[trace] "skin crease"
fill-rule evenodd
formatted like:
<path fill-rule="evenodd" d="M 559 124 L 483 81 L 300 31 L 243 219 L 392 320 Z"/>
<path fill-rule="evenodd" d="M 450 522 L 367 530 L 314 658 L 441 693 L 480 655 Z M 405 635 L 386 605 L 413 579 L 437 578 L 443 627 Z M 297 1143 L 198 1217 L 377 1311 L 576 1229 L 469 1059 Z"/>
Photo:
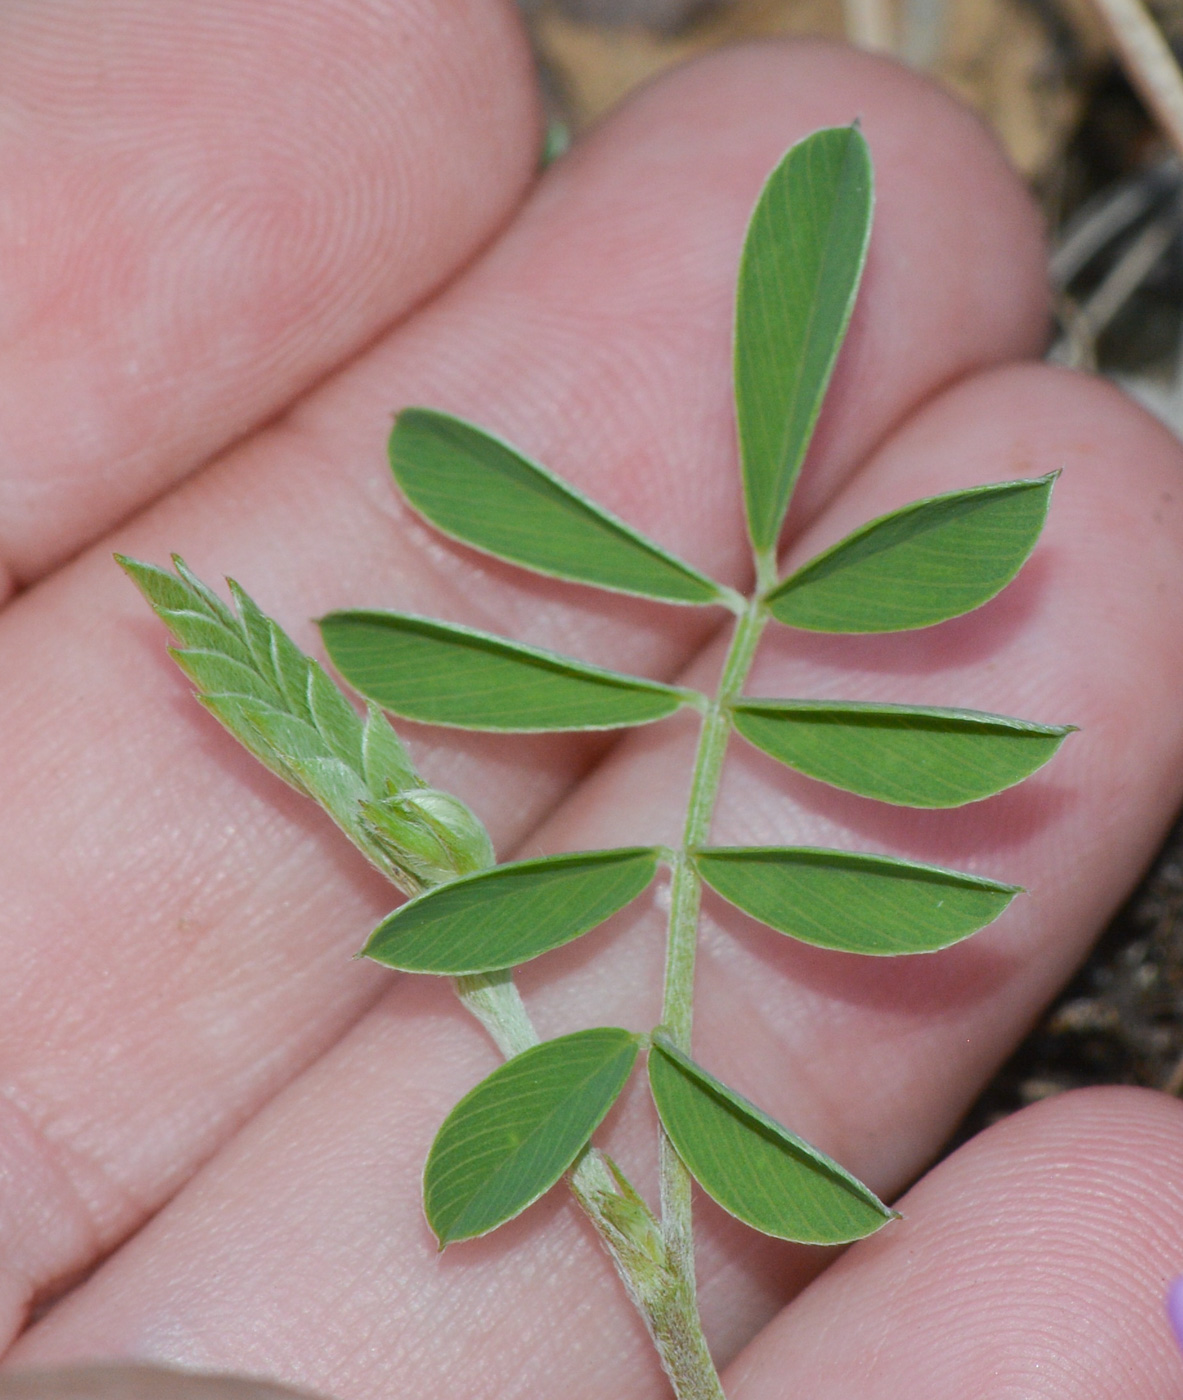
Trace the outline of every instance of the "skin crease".
<path fill-rule="evenodd" d="M 976 615 L 910 639 L 802 639 L 771 631 L 752 690 L 970 705 L 1083 726 L 1050 769 L 1021 790 L 955 814 L 893 814 L 795 778 L 736 745 L 715 829 L 719 841 L 804 840 L 908 853 L 1022 881 L 1032 893 L 980 939 L 932 958 L 873 965 L 797 947 L 707 902 L 695 1050 L 708 1065 L 890 1194 L 920 1172 L 982 1081 L 1069 970 L 1152 851 L 1181 794 L 1179 449 L 1170 436 L 1101 384 L 1027 364 L 1043 337 L 1042 250 L 1031 209 L 978 124 L 915 78 L 881 62 L 817 45 L 769 46 L 723 54 L 656 84 L 548 173 L 495 242 L 536 140 L 522 50 L 504 10 L 474 2 L 449 63 L 498 69 L 496 122 L 470 92 L 464 121 L 503 161 L 466 203 L 463 164 L 438 171 L 464 89 L 419 102 L 420 144 L 377 178 L 418 190 L 434 274 L 381 263 L 385 308 L 336 328 L 341 368 L 311 393 L 261 362 L 253 419 L 285 413 L 8 606 L 0 622 L 5 895 L 0 1299 L 15 1367 L 121 1356 L 251 1372 L 334 1395 L 544 1396 L 662 1395 L 647 1343 L 582 1221 L 558 1192 L 493 1238 L 435 1256 L 416 1199 L 422 1157 L 441 1116 L 497 1059 L 440 982 L 390 977 L 346 957 L 392 899 L 324 821 L 253 766 L 189 699 L 144 608 L 109 562 L 112 547 L 160 560 L 177 547 L 205 577 L 231 571 L 307 645 L 315 634 L 298 620 L 337 604 L 383 604 L 434 613 L 614 665 L 708 683 L 719 658 L 715 617 L 536 582 L 437 539 L 392 498 L 381 455 L 392 407 L 422 401 L 470 415 L 513 440 L 700 567 L 742 586 L 746 570 L 727 403 L 729 299 L 742 227 L 762 178 L 785 145 L 819 124 L 861 117 L 876 158 L 880 204 L 866 287 L 789 527 L 788 559 L 806 558 L 867 517 L 932 491 L 1063 467 L 1046 540 L 1015 588 Z M 704 1318 L 734 1394 L 833 1393 L 1164 1397 L 1178 1387 L 1158 1294 L 1183 1251 L 1179 1108 L 1147 1094 L 1088 1094 L 1020 1115 L 941 1164 L 903 1201 L 907 1220 L 848 1253 L 790 1306 L 794 1293 L 832 1257 L 759 1240 L 706 1204 L 699 1211 Z M 693 728 L 680 720 L 607 743 L 411 733 L 424 772 L 474 803 L 504 855 L 674 836 Z M 599 1021 L 646 1027 L 655 1020 L 661 956 L 657 910 L 643 900 L 603 931 L 523 971 L 522 985 L 544 1035 Z M 142 461 L 90 473 L 90 537 L 194 465 L 177 443 L 148 435 Z M 636 1091 L 609 1122 L 605 1140 L 649 1188 L 653 1123 Z M 412 25 L 425 11 L 392 3 L 332 7 L 341 28 Z M 39 559 L 62 559 L 82 543 L 77 515 L 43 516 Z M 308 308 L 286 306 L 269 329 L 277 361 L 311 334 Z M 192 403 L 232 399 L 224 373 L 195 354 Z M 311 119 L 309 164 L 331 159 L 346 111 Z M 67 362 L 24 392 L 47 407 L 80 373 Z M 213 22 L 166 35 L 177 52 L 219 49 Z M 246 42 L 222 56 L 249 99 L 258 53 Z M 365 342 L 451 272 L 447 289 L 367 348 Z M 449 243 L 430 237 L 435 197 L 453 200 Z M 114 398 L 108 411 L 136 441 L 145 431 Z M 376 200 L 393 238 L 405 205 Z M 246 430 L 231 402 L 222 442 Z M 32 167 L 41 129 L 20 133 Z"/>

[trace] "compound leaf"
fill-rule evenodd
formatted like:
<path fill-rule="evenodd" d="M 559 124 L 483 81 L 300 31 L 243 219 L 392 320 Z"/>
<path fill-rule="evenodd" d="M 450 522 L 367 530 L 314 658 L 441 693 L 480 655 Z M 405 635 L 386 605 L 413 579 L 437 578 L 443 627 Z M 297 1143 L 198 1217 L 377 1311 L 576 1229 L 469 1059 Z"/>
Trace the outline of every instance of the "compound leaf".
<path fill-rule="evenodd" d="M 852 310 L 868 244 L 873 204 L 873 179 L 868 148 L 857 126 L 820 130 L 793 146 L 767 180 L 750 221 L 740 264 L 735 333 L 735 384 L 737 421 L 749 531 L 757 555 L 769 555 L 775 545 Z"/>
<path fill-rule="evenodd" d="M 1045 521 L 1056 472 L 1040 478 L 992 484 L 920 500 L 868 523 L 796 571 L 766 597 L 771 614 L 781 622 L 802 629 L 833 633 L 882 633 L 926 627 L 969 612 L 993 597 L 1015 577 L 1034 547 Z"/>
<path fill-rule="evenodd" d="M 560 855 L 505 864 L 450 882 L 403 905 L 377 927 L 363 951 L 366 956 L 400 970 L 461 976 L 510 968 L 571 941 L 594 928 L 636 898 L 653 880 L 659 856 L 652 848 L 623 848 Z"/>
<path fill-rule="evenodd" d="M 744 698 L 733 706 L 734 727 L 750 743 L 793 769 L 838 788 L 897 805 L 925 808 L 951 808 L 989 797 L 1026 779 L 1052 757 L 1073 727 L 1041 725 L 1008 717 L 964 710 L 839 701 L 767 700 Z"/>
<path fill-rule="evenodd" d="M 450 415 L 425 408 L 409 408 L 399 415 L 389 441 L 390 464 L 397 482 L 411 504 L 443 533 L 501 558 L 551 576 L 676 603 L 711 604 L 726 600 L 721 587 L 657 546 L 498 437 Z"/>
<path fill-rule="evenodd" d="M 782 1126 L 677 1049 L 661 1032 L 655 1034 L 647 1065 L 651 1089 L 664 1129 L 686 1166 L 707 1193 L 732 1215 L 765 1234 L 805 1243 L 838 1244 L 868 1236 L 896 1216 L 870 1190 L 839 1165 Z"/>
<path fill-rule="evenodd" d="M 709 848 L 695 852 L 694 861 L 703 879 L 726 900 L 767 925 L 798 940 L 821 947 L 860 954 L 891 955 L 937 951 L 968 936 L 996 919 L 1021 889 L 974 875 L 883 856 L 816 848 L 764 847 L 760 848 Z"/>
<path fill-rule="evenodd" d="M 424 1174 L 424 1201 L 426 1217 L 442 1248 L 450 1243 L 486 1234 L 520 1213 L 554 1185 L 574 1161 L 621 1092 L 636 1061 L 640 1037 L 620 1028 L 594 1028 L 544 1042 L 510 1059 L 469 1092 L 448 1115 L 431 1148 Z"/>
<path fill-rule="evenodd" d="M 337 669 L 357 690 L 389 711 L 414 720 L 471 729 L 520 732 L 607 729 L 647 723 L 665 717 L 693 696 L 691 692 L 589 665 L 572 658 L 511 642 L 498 636 L 435 620 L 391 612 L 358 610 L 331 613 L 319 622 L 325 645 Z"/>

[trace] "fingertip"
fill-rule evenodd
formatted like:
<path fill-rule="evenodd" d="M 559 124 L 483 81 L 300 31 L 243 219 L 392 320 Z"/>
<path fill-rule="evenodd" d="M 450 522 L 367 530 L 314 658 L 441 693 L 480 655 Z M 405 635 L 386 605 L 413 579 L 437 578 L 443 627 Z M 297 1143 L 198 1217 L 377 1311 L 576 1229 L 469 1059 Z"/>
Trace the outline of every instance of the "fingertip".
<path fill-rule="evenodd" d="M 9 389 L 0 412 L 0 554 L 26 584 L 280 409 L 453 276 L 504 224 L 534 176 L 541 130 L 531 52 L 510 0 L 297 0 L 285 5 L 245 5 L 219 0 L 174 7 L 147 0 L 103 0 L 81 8 L 62 0 L 0 8 L 0 176 L 6 192 L 0 230 L 0 290 L 6 310 L 0 357 Z"/>
<path fill-rule="evenodd" d="M 853 1394 L 871 1400 L 907 1394 L 917 1400 L 964 1394 L 983 1400 L 1018 1394 L 1132 1399 L 1175 1392 L 1180 1361 L 1163 1313 L 1163 1293 L 1183 1262 L 1183 1104 L 1151 1091 L 1112 1087 L 1073 1092 L 1039 1103 L 993 1126 L 934 1169 L 904 1197 L 905 1221 L 855 1247 L 777 1320 L 737 1363 L 735 1393 L 747 1400 L 779 1394 L 776 1379 L 792 1355 L 797 1383 L 820 1400 Z M 836 1356 L 832 1332 L 834 1318 L 843 1319 L 843 1347 Z"/>

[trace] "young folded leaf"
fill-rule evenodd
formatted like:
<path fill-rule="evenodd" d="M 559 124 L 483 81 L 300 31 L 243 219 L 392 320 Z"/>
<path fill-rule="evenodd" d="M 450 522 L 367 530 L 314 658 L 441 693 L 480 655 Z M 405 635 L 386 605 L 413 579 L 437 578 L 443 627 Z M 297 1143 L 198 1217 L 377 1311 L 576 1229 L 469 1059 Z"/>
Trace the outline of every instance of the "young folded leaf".
<path fill-rule="evenodd" d="M 325 645 L 335 666 L 351 685 L 387 710 L 413 720 L 468 729 L 517 732 L 609 729 L 648 723 L 670 715 L 682 705 L 698 699 L 694 692 L 607 670 L 568 657 L 515 643 L 494 635 L 425 618 L 391 612 L 358 610 L 331 613 L 319 622 Z"/>
<path fill-rule="evenodd" d="M 544 1042 L 507 1061 L 461 1099 L 442 1125 L 429 1154 L 424 1175 L 424 1202 L 426 1217 L 442 1248 L 450 1243 L 483 1235 L 519 1214 L 555 1184 L 580 1153 L 621 1092 L 635 1063 L 641 1037 L 619 1028 L 594 1028 Z"/>
<path fill-rule="evenodd" d="M 851 1174 L 708 1073 L 659 1032 L 654 1035 L 648 1061 L 649 1080 L 661 1122 L 684 1164 L 706 1192 L 730 1214 L 768 1235 L 804 1243 L 839 1245 L 871 1234 L 897 1215 Z"/>
<path fill-rule="evenodd" d="M 873 204 L 873 181 L 868 147 L 857 126 L 817 131 L 792 147 L 766 181 L 749 225 L 741 260 L 737 293 L 734 362 L 736 409 L 749 533 L 758 558 L 772 556 L 789 502 L 851 314 L 867 250 Z"/>
<path fill-rule="evenodd" d="M 550 576 L 679 604 L 732 604 L 738 597 L 665 551 L 502 440 L 474 425 L 433 409 L 409 408 L 399 414 L 388 445 L 393 474 L 410 503 L 443 533 L 493 555 Z"/>
<path fill-rule="evenodd" d="M 492 863 L 493 851 L 483 827 L 459 799 L 427 789 L 413 768 L 404 746 L 379 710 L 371 705 L 363 722 L 316 662 L 302 653 L 273 620 L 265 616 L 243 590 L 230 581 L 238 616 L 174 556 L 175 573 L 121 556 L 115 556 L 181 645 L 170 653 L 198 688 L 200 702 L 251 752 L 282 780 L 315 800 L 378 868 L 408 894 Z"/>
<path fill-rule="evenodd" d="M 800 941 L 831 949 L 862 954 L 893 955 L 936 951 L 971 935 L 997 918 L 1021 889 L 977 876 L 883 856 L 804 847 L 704 848 L 692 857 L 703 879 L 726 900 L 771 927 Z"/>
<path fill-rule="evenodd" d="M 457 976 L 511 968 L 569 942 L 591 930 L 636 898 L 652 882 L 660 855 L 656 849 L 624 848 L 560 855 L 500 865 L 431 890 L 401 907 L 379 925 L 363 949 L 364 955 L 399 970 Z"/>
<path fill-rule="evenodd" d="M 467 806 L 453 794 L 422 786 L 389 794 L 386 798 L 361 801 L 360 827 L 375 845 L 389 854 L 401 868 L 413 874 L 418 883 L 412 894 L 495 865 L 495 854 L 488 832 Z"/>
<path fill-rule="evenodd" d="M 1073 727 L 1042 725 L 1003 716 L 965 710 L 840 701 L 768 700 L 743 698 L 733 706 L 734 727 L 746 740 L 787 766 L 837 788 L 898 805 L 925 808 L 952 808 L 989 797 L 1024 780 L 1050 759 Z"/>
<path fill-rule="evenodd" d="M 883 633 L 927 627 L 974 610 L 996 595 L 1014 578 L 1032 551 L 1045 522 L 1056 472 L 1040 478 L 991 484 L 920 500 L 866 524 L 795 572 L 766 596 L 771 614 L 781 622 L 802 629 L 834 633 Z"/>

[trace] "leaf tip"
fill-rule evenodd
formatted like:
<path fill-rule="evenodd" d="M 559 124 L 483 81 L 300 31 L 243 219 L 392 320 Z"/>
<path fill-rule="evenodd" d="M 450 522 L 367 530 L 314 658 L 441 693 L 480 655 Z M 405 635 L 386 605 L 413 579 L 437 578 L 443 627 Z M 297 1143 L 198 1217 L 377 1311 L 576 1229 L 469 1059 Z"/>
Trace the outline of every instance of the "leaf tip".
<path fill-rule="evenodd" d="M 132 581 L 143 591 L 147 580 L 150 576 L 165 571 L 159 570 L 157 566 L 150 563 L 119 552 L 114 552 L 112 556 L 115 562 Z"/>
<path fill-rule="evenodd" d="M 440 1229 L 432 1219 L 425 1205 L 424 1210 L 424 1218 L 435 1240 L 437 1257 L 443 1254 L 449 1245 L 454 1242 L 454 1238 L 446 1228 Z"/>

